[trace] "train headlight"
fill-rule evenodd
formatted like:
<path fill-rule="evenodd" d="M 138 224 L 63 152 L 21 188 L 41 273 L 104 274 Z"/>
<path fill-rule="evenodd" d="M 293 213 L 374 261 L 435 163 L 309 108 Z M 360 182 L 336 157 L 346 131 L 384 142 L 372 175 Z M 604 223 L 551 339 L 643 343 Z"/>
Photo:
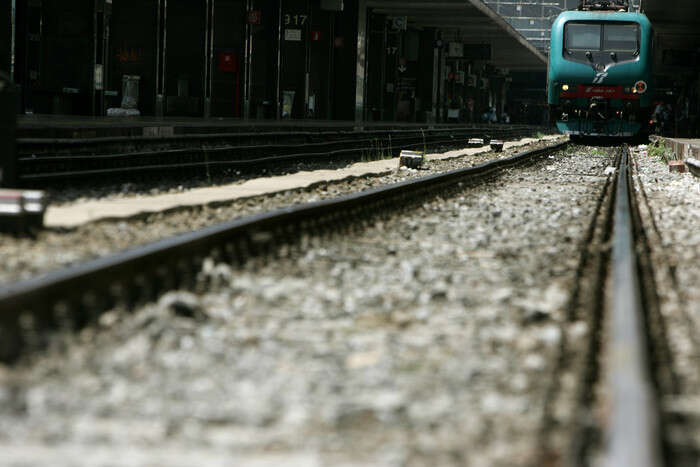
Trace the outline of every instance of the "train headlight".
<path fill-rule="evenodd" d="M 563 84 L 562 86 L 562 90 L 564 91 L 568 91 L 569 89 L 569 85 L 567 84 Z"/>
<path fill-rule="evenodd" d="M 645 81 L 641 80 L 636 83 L 635 82 L 634 91 L 639 94 L 644 94 L 647 90 L 647 84 Z"/>

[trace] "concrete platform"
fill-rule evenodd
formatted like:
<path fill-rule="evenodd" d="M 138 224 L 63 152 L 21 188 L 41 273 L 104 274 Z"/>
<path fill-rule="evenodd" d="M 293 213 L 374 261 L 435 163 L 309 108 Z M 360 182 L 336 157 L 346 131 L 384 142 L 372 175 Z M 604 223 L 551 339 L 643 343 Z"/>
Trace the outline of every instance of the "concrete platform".
<path fill-rule="evenodd" d="M 51 228 L 72 228 L 83 224 L 100 220 L 123 219 L 144 214 L 161 212 L 188 206 L 194 206 L 218 203 L 307 187 L 323 182 L 336 181 L 348 178 L 388 173 L 398 168 L 398 158 L 382 160 L 359 163 L 337 170 L 323 170 L 300 172 L 288 175 L 254 179 L 241 183 L 235 183 L 221 186 L 192 189 L 181 193 L 132 197 L 109 200 L 96 200 L 57 207 L 49 207 L 45 213 L 44 226 Z M 426 155 L 426 161 L 446 159 L 476 154 L 491 151 L 487 145 L 481 148 L 470 148 L 451 151 L 444 153 Z M 540 140 L 553 141 L 566 137 L 559 135 L 550 135 L 540 139 L 526 138 L 504 144 L 504 149 L 520 147 Z"/>
<path fill-rule="evenodd" d="M 700 159 L 700 139 L 665 138 L 671 145 L 673 151 L 677 156 L 683 160 L 690 158 Z"/>

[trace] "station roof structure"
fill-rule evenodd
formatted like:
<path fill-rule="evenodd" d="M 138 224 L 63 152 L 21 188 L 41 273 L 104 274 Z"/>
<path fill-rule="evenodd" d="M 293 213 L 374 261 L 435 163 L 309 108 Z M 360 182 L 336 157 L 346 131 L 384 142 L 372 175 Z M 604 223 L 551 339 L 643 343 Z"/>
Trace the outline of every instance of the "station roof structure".
<path fill-rule="evenodd" d="M 367 4 L 374 12 L 391 16 L 407 16 L 409 26 L 420 28 L 439 28 L 443 30 L 459 30 L 459 36 L 464 43 L 481 44 L 490 43 L 492 51 L 490 63 L 498 68 L 519 71 L 542 71 L 546 69 L 547 59 L 540 51 L 518 32 L 502 17 L 492 10 L 481 0 L 367 0 Z"/>
<path fill-rule="evenodd" d="M 700 2 L 697 0 L 642 0 L 641 5 L 641 9 L 652 21 L 657 32 L 680 34 L 685 34 L 700 35 L 700 31 L 696 29 L 700 22 Z"/>
<path fill-rule="evenodd" d="M 655 74 L 676 77 L 680 74 L 686 74 L 697 75 L 700 64 L 700 0 L 641 0 L 641 9 L 647 16 L 653 25 L 656 36 L 655 59 L 654 68 Z"/>

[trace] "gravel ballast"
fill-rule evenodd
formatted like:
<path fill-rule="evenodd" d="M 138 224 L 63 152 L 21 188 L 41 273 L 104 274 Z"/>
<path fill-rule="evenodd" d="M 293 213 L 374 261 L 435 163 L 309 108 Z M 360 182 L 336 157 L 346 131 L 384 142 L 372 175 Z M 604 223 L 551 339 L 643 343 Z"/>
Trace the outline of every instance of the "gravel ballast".
<path fill-rule="evenodd" d="M 413 211 L 379 222 L 357 235 L 310 240 L 307 248 L 282 249 L 279 260 L 253 260 L 240 269 L 207 261 L 203 267 L 197 292 L 170 292 L 131 315 L 116 310 L 103 316 L 100 326 L 87 329 L 31 361 L 0 371 L 0 451 L 7 466 L 51 463 L 56 466 L 207 465 L 392 466 L 537 465 L 539 435 L 562 334 L 582 325 L 568 321 L 565 312 L 583 238 L 611 162 L 610 151 L 575 147 L 527 168 L 512 169 L 488 184 L 472 187 L 448 198 L 430 199 Z M 584 338 L 585 328 L 567 339 Z"/>
<path fill-rule="evenodd" d="M 452 159 L 431 161 L 423 170 L 403 169 L 375 176 L 347 179 L 339 182 L 321 183 L 309 188 L 280 192 L 267 196 L 259 196 L 223 203 L 178 209 L 121 220 L 108 220 L 89 223 L 70 230 L 55 229 L 42 231 L 34 238 L 17 238 L 0 232 L 0 255 L 3 259 L 0 269 L 0 284 L 22 280 L 46 272 L 143 244 L 237 218 L 289 205 L 330 198 L 396 182 L 478 164 L 494 159 L 508 157 L 525 150 L 555 144 L 551 141 L 542 141 L 499 153 L 490 152 L 460 157 L 460 151 L 451 151 Z M 127 192 L 117 196 L 134 197 L 133 193 Z M 148 206 L 148 197 L 144 197 L 142 202 Z M 99 197 L 103 193 L 95 193 Z"/>
<path fill-rule="evenodd" d="M 663 355 L 658 375 L 663 409 L 667 418 L 668 425 L 666 432 L 676 454 L 693 450 L 696 460 L 700 451 L 700 370 L 697 364 L 700 346 L 700 180 L 689 173 L 671 172 L 667 164 L 648 153 L 646 146 L 639 146 L 634 152 L 636 167 L 634 182 L 652 258 L 661 319 L 667 355 Z"/>

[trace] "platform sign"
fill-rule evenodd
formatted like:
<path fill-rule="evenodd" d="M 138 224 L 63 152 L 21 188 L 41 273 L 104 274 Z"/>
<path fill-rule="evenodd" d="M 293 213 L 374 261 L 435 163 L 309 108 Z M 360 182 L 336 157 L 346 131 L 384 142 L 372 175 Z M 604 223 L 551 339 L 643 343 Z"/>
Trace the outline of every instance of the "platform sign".
<path fill-rule="evenodd" d="M 219 71 L 229 73 L 235 73 L 238 71 L 237 56 L 235 52 L 220 52 L 219 54 L 218 67 Z"/>
<path fill-rule="evenodd" d="M 253 25 L 257 25 L 261 24 L 261 11 L 257 10 L 252 10 L 248 11 L 248 24 Z"/>
<path fill-rule="evenodd" d="M 302 30 L 300 29 L 286 29 L 285 32 L 285 41 L 297 41 L 297 42 L 302 40 Z"/>
<path fill-rule="evenodd" d="M 463 43 L 455 42 L 450 42 L 449 44 L 448 55 L 450 57 L 463 57 L 464 53 L 464 45 Z"/>

